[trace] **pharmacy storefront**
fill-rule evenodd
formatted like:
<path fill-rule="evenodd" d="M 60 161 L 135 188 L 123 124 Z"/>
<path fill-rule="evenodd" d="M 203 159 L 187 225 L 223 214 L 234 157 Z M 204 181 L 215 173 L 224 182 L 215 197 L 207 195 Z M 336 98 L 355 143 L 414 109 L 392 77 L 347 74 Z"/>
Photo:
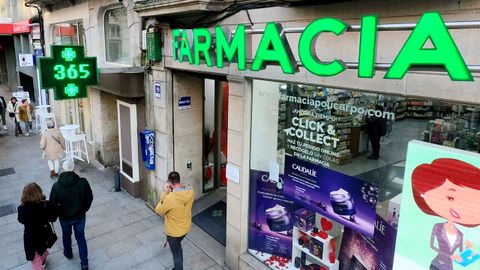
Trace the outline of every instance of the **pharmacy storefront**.
<path fill-rule="evenodd" d="M 477 199 L 480 191 L 480 137 L 478 133 L 479 107 L 424 99 L 410 98 L 317 86 L 254 80 L 253 85 L 250 191 L 249 226 L 249 252 L 272 268 L 289 269 L 426 269 L 443 258 L 442 248 L 451 248 L 447 261 L 453 268 L 431 268 L 436 269 L 463 269 L 468 265 L 476 266 L 475 247 L 469 248 L 479 237 L 476 226 L 480 224 L 480 215 L 471 206 Z M 452 235 L 445 234 L 450 225 Z"/>
<path fill-rule="evenodd" d="M 268 21 L 253 29 L 240 24 L 214 28 L 172 29 L 167 35 L 171 48 L 165 48 L 167 68 L 224 74 L 230 84 L 230 101 L 242 100 L 242 104 L 229 107 L 229 155 L 226 174 L 229 179 L 228 188 L 242 205 L 248 205 L 241 213 L 227 218 L 227 226 L 239 222 L 241 249 L 236 251 L 238 256 L 245 252 L 271 269 L 369 270 L 432 269 L 445 270 L 480 269 L 480 212 L 473 206 L 480 204 L 480 92 L 477 66 L 480 52 L 476 47 L 480 25 L 474 16 L 458 22 L 458 17 L 436 12 L 417 12 L 400 24 L 397 17 L 365 16 L 347 21 L 324 16 L 290 25 Z M 227 257 L 232 256 L 229 240 L 236 241 L 235 230 L 227 230 Z M 243 143 L 241 162 L 235 157 L 235 140 Z M 241 115 L 243 130 L 231 130 L 236 116 Z M 239 269 L 256 268 L 250 263 L 244 263 L 240 258 Z"/>

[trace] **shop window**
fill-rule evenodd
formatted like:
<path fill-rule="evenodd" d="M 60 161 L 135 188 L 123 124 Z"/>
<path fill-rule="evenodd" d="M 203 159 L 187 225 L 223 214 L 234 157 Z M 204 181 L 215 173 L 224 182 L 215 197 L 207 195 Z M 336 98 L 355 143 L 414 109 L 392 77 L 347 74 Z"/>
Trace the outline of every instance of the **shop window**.
<path fill-rule="evenodd" d="M 84 45 L 84 33 L 83 24 L 80 22 L 76 23 L 68 23 L 56 24 L 52 26 L 53 44 L 56 45 Z"/>
<path fill-rule="evenodd" d="M 129 30 L 127 26 L 127 11 L 125 7 L 113 9 L 106 11 L 104 21 L 105 42 L 106 54 L 106 59 L 108 62 L 112 62 L 124 64 L 129 64 L 130 62 Z"/>
<path fill-rule="evenodd" d="M 252 108 L 249 227 L 249 252 L 273 269 L 392 269 L 394 258 L 405 265 L 396 265 L 397 269 L 426 269 L 439 262 L 434 260 L 438 250 L 430 247 L 430 240 L 447 241 L 457 249 L 448 263 L 464 266 L 475 263 L 477 259 L 471 245 L 455 241 L 464 234 L 477 239 L 480 214 L 466 205 L 476 205 L 480 187 L 477 180 L 480 175 L 480 107 L 414 98 L 393 96 L 326 87 L 253 80 Z M 412 189 L 431 191 L 447 186 L 444 191 L 451 193 L 432 200 L 427 193 L 416 194 Z M 455 226 L 450 240 L 441 240 L 441 231 L 436 235 L 435 227 L 443 228 L 446 224 Z M 461 191 L 476 196 L 459 198 L 452 193 Z M 429 184 L 430 178 L 441 178 L 438 185 Z M 415 234 L 415 228 L 422 228 L 422 235 Z M 415 265 L 408 261 L 409 256 L 415 258 Z M 401 252 L 399 261 L 393 252 Z M 395 241 L 400 243 L 395 251 Z M 415 180 L 420 187 L 415 189 Z M 419 200 L 425 197 L 426 204 Z"/>
<path fill-rule="evenodd" d="M 137 125 L 137 116 L 136 105 L 123 102 L 117 100 L 118 122 L 119 145 L 120 159 L 120 172 L 128 179 L 133 182 L 137 182 L 139 179 L 138 150 Z"/>

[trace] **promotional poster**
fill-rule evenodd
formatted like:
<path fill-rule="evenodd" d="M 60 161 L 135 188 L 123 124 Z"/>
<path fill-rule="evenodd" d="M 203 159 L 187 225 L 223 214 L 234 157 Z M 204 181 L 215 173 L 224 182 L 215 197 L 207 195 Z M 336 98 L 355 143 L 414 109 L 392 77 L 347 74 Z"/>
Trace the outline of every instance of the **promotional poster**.
<path fill-rule="evenodd" d="M 339 270 L 370 270 L 374 269 L 379 270 L 392 270 L 394 252 L 395 248 L 396 230 L 389 224 L 379 216 L 377 216 L 374 236 L 373 240 L 349 228 L 345 228 L 344 232 L 339 256 L 340 266 Z"/>
<path fill-rule="evenodd" d="M 372 184 L 356 178 L 316 165 L 307 162 L 290 156 L 285 156 L 285 185 L 284 189 L 285 195 L 291 198 L 298 203 L 319 213 L 345 226 L 372 238 L 374 234 L 376 215 L 375 206 L 377 202 L 378 188 Z"/>
<path fill-rule="evenodd" d="M 250 178 L 251 182 L 250 186 L 251 190 L 251 194 L 256 194 L 256 196 L 251 198 L 251 204 L 257 207 L 250 207 L 249 218 L 249 224 L 251 228 L 249 235 L 249 248 L 260 252 L 291 259 L 292 251 L 292 241 L 293 219 L 294 212 L 301 207 L 294 203 L 291 199 L 287 199 L 283 194 L 283 175 L 279 176 L 278 181 L 272 181 L 269 177 L 269 173 L 261 171 L 251 170 Z"/>
<path fill-rule="evenodd" d="M 448 270 L 475 270 L 480 269 L 480 212 L 477 208 L 480 204 L 480 156 L 475 153 L 418 141 L 411 141 L 408 146 L 402 198 L 402 205 L 399 223 L 393 270 L 421 270 L 425 269 Z"/>

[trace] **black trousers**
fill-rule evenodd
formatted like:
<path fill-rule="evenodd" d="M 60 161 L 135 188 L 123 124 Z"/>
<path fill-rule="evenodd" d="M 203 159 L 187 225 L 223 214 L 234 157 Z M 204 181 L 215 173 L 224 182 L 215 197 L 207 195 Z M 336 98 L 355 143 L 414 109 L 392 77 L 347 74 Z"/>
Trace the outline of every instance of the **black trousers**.
<path fill-rule="evenodd" d="M 185 235 L 180 237 L 176 237 L 168 236 L 167 234 L 167 240 L 168 244 L 169 244 L 173 259 L 174 265 L 174 269 L 177 270 L 183 270 L 183 252 L 181 242 L 184 239 Z"/>
<path fill-rule="evenodd" d="M 372 146 L 372 155 L 376 157 L 379 157 L 380 146 L 380 142 L 381 136 L 376 134 L 371 134 L 373 135 L 369 135 L 369 139 Z"/>
<path fill-rule="evenodd" d="M 20 124 L 20 122 L 16 120 L 16 117 L 15 119 L 15 136 L 18 136 L 18 134 L 23 134 L 22 131 Z"/>
<path fill-rule="evenodd" d="M 6 126 L 7 122 L 6 124 L 5 114 L 6 116 L 6 109 L 4 108 L 0 108 L 0 116 L 2 123 L 2 125 Z"/>

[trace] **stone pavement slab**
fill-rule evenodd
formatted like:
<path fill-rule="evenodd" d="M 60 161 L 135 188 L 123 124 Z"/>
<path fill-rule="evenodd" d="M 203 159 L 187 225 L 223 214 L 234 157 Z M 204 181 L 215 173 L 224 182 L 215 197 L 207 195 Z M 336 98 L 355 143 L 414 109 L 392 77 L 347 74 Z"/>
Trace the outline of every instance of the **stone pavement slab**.
<path fill-rule="evenodd" d="M 113 174 L 109 169 L 104 170 L 98 169 L 91 165 L 76 161 L 75 170 L 81 177 L 86 177 L 92 187 L 94 198 L 91 209 L 87 214 L 86 233 L 89 252 L 90 269 L 112 270 L 131 269 L 153 269 L 160 270 L 173 268 L 173 263 L 169 249 L 163 247 L 166 238 L 163 232 L 163 219 L 157 216 L 141 199 L 137 199 L 124 192 L 114 192 L 113 183 Z M 47 197 L 55 180 L 50 179 L 46 160 L 42 160 L 39 144 L 40 136 L 35 134 L 28 137 L 21 136 L 15 137 L 13 133 L 14 128 L 13 123 L 9 122 L 8 136 L 0 136 L 0 169 L 13 168 L 16 173 L 0 177 L 0 206 L 14 203 L 15 209 L 19 204 L 22 190 L 25 184 L 36 181 L 42 188 Z M 17 213 L 0 217 L 0 270 L 22 270 L 31 269 L 30 263 L 26 262 L 23 247 L 23 227 L 17 220 Z M 224 259 L 224 249 L 218 252 L 217 256 L 212 255 L 212 250 L 218 250 L 218 243 L 193 224 L 192 240 L 188 235 L 183 242 L 184 251 L 185 269 L 201 270 L 205 269 L 216 270 L 223 269 Z M 50 255 L 47 260 L 47 269 L 64 270 L 80 268 L 78 253 L 75 240 L 72 235 L 74 258 L 68 261 L 63 255 L 63 251 L 60 226 L 57 220 L 55 226 L 59 239 L 50 251 Z M 4 90 L 0 84 L 0 94 Z M 9 98 L 8 94 L 3 93 L 5 97 Z M 213 243 L 209 245 L 204 243 Z"/>

